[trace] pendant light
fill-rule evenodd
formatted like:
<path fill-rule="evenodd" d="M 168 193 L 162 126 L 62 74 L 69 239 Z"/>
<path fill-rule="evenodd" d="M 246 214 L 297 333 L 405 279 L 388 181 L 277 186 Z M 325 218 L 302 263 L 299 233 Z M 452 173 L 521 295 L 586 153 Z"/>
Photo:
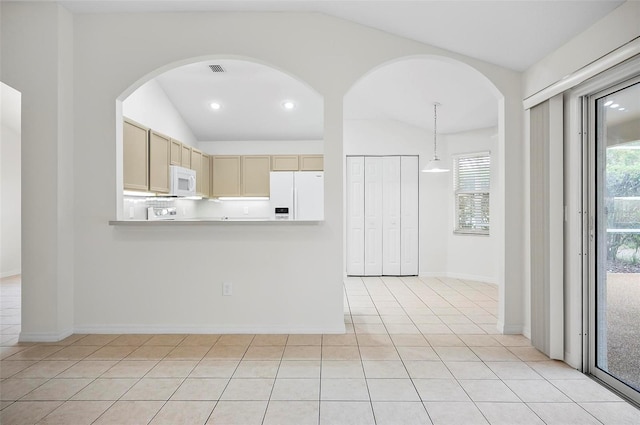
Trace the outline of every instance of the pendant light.
<path fill-rule="evenodd" d="M 446 172 L 450 171 L 444 165 L 437 155 L 437 107 L 440 106 L 440 103 L 436 102 L 432 105 L 434 105 L 434 133 L 433 137 L 434 149 L 434 156 L 432 160 L 427 163 L 427 165 L 420 171 L 424 172 L 437 173 Z"/>

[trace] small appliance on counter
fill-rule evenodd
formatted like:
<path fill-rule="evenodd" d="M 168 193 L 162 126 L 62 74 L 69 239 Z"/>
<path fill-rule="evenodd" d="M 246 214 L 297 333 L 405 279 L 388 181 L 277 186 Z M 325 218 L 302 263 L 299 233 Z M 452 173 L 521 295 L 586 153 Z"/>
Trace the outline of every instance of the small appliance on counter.
<path fill-rule="evenodd" d="M 170 220 L 175 220 L 177 217 L 177 207 L 148 207 L 147 210 L 147 221 Z"/>

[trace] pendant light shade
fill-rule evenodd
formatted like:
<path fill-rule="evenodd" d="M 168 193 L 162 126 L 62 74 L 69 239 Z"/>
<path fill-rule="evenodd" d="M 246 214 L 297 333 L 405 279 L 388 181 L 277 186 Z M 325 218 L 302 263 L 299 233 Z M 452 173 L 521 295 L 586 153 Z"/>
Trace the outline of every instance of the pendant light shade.
<path fill-rule="evenodd" d="M 432 160 L 427 163 L 425 167 L 421 170 L 422 172 L 437 173 L 448 172 L 449 170 L 437 156 L 437 107 L 441 105 L 437 101 L 434 105 L 434 134 L 433 138 L 434 148 L 434 156 Z"/>

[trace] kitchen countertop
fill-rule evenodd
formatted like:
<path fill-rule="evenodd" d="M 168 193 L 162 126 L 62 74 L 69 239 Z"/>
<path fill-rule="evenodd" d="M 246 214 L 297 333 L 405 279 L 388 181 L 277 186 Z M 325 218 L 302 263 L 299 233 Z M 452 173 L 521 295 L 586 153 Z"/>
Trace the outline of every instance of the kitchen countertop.
<path fill-rule="evenodd" d="M 259 218 L 239 218 L 235 217 L 223 218 L 219 217 L 217 218 L 211 217 L 213 218 L 185 218 L 169 220 L 110 220 L 108 225 L 114 225 L 118 226 L 123 225 L 149 225 L 194 224 L 204 224 L 247 223 L 259 223 L 296 224 L 306 224 L 321 223 L 325 220 L 289 220 L 281 219 Z"/>

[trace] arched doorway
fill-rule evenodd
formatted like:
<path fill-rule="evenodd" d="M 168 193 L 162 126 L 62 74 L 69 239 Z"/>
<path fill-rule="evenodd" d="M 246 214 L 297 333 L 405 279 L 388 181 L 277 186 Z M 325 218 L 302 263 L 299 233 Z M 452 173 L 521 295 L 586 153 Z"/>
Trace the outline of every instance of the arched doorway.
<path fill-rule="evenodd" d="M 345 214 L 345 254 L 346 274 L 350 274 L 350 265 L 354 255 L 363 257 L 377 250 L 362 243 L 354 250 L 352 240 L 366 237 L 367 233 L 377 232 L 381 236 L 373 242 L 381 245 L 377 252 L 386 251 L 385 241 L 392 238 L 384 234 L 386 229 L 353 229 L 349 216 L 353 194 L 349 186 L 349 157 L 370 157 L 373 162 L 396 156 L 418 156 L 421 169 L 434 154 L 434 101 L 439 103 L 437 125 L 438 155 L 452 172 L 439 174 L 419 173 L 417 168 L 411 172 L 419 175 L 418 203 L 412 207 L 418 210 L 418 276 L 429 284 L 446 286 L 445 291 L 454 291 L 457 286 L 471 289 L 470 296 L 480 303 L 474 313 L 488 316 L 478 320 L 486 323 L 469 322 L 468 331 L 495 333 L 501 314 L 500 295 L 504 284 L 501 270 L 504 266 L 504 187 L 499 171 L 503 165 L 504 128 L 502 95 L 484 75 L 466 64 L 447 58 L 435 56 L 419 56 L 399 59 L 379 66 L 358 80 L 344 98 L 344 153 L 346 157 Z M 454 185 L 460 170 L 456 167 L 468 156 L 483 155 L 489 162 L 490 189 L 486 196 L 486 208 L 478 212 L 490 214 L 490 229 L 486 232 L 462 232 L 458 227 L 460 211 L 459 190 Z M 445 308 L 462 308 L 468 300 L 448 300 L 441 296 Z M 408 288 L 417 280 L 413 278 L 401 278 Z M 380 211 L 387 209 L 383 198 Z M 363 180 L 364 193 L 368 190 Z"/>

